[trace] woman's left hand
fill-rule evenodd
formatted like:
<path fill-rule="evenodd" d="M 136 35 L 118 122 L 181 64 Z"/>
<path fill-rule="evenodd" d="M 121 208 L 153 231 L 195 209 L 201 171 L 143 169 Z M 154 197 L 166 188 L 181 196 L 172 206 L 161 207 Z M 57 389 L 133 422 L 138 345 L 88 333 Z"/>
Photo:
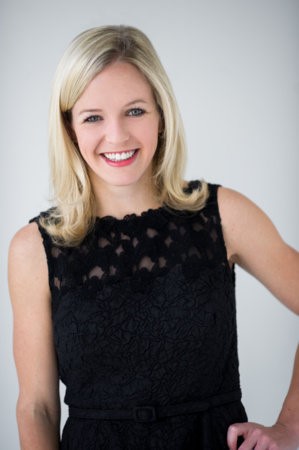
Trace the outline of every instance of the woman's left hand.
<path fill-rule="evenodd" d="M 295 450 L 299 449 L 299 435 L 285 424 L 278 422 L 271 427 L 267 427 L 254 423 L 248 423 L 239 423 L 231 425 L 228 430 L 227 438 L 227 442 L 230 450 L 253 450 Z M 237 443 L 238 437 L 243 437 L 244 440 L 240 447 L 237 447 Z"/>

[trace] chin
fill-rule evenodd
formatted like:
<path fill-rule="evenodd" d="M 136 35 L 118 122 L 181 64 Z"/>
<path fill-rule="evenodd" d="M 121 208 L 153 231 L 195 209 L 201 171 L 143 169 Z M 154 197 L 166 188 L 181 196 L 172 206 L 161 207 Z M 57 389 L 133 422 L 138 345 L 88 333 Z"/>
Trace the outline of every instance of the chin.
<path fill-rule="evenodd" d="M 143 184 L 150 180 L 152 176 L 151 172 L 149 175 L 147 172 L 139 175 L 135 173 L 127 174 L 123 173 L 119 173 L 118 177 L 117 175 L 112 177 L 103 177 L 102 180 L 104 184 L 117 187 L 121 187 L 121 186 L 125 187 L 133 185 Z"/>

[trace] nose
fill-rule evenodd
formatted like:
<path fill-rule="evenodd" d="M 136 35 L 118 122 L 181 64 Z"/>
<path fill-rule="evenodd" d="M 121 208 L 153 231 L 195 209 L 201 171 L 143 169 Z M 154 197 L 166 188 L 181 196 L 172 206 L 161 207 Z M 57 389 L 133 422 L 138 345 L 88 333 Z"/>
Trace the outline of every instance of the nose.
<path fill-rule="evenodd" d="M 129 138 L 129 132 L 126 126 L 122 120 L 118 119 L 111 119 L 106 121 L 105 135 L 106 141 L 107 143 L 112 145 L 125 143 Z"/>

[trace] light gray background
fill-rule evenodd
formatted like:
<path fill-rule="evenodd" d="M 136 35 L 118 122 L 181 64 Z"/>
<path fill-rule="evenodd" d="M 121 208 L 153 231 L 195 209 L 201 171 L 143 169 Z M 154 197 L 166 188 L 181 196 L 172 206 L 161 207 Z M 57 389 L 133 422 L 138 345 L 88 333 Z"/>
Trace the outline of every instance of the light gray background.
<path fill-rule="evenodd" d="M 8 244 L 15 231 L 48 205 L 47 120 L 50 85 L 58 60 L 69 41 L 83 29 L 104 24 L 131 24 L 144 30 L 153 42 L 171 78 L 184 118 L 189 148 L 189 160 L 186 179 L 201 177 L 239 190 L 255 201 L 269 214 L 285 239 L 298 249 L 298 187 L 299 64 L 298 55 L 299 29 L 299 2 L 295 0 L 218 0 L 179 0 L 140 0 L 78 1 L 2 0 L 0 7 L 1 84 L 0 132 L 1 170 L 1 269 L 0 408 L 0 449 L 18 449 L 15 407 L 18 389 L 12 354 L 12 318 L 7 289 L 6 266 Z M 282 306 L 253 278 L 238 269 L 237 282 L 240 364 L 244 401 L 251 420 L 270 425 L 276 418 L 289 383 L 294 352 L 298 339 L 298 318 Z"/>

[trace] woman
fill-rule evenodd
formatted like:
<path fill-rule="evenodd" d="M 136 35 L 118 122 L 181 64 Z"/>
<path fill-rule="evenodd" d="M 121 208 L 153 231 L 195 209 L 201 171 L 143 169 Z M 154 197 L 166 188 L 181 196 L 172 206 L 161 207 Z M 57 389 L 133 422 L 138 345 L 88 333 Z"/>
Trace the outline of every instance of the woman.
<path fill-rule="evenodd" d="M 17 414 L 22 449 L 226 449 L 296 449 L 299 444 L 299 350 L 296 357 L 294 373 L 290 389 L 276 424 L 268 428 L 248 422 L 241 400 L 238 366 L 234 288 L 234 265 L 239 264 L 260 280 L 290 309 L 299 314 L 299 254 L 284 243 L 268 218 L 249 200 L 234 191 L 202 182 L 184 182 L 182 176 L 185 153 L 185 145 L 182 124 L 170 83 L 150 42 L 138 29 L 120 26 L 90 29 L 75 38 L 61 60 L 54 83 L 50 114 L 50 146 L 55 205 L 18 232 L 12 241 L 9 260 L 9 282 L 14 314 L 14 348 L 20 387 Z M 59 377 L 66 385 L 66 402 L 69 407 L 69 417 L 59 440 L 60 406 L 58 388 Z"/>

